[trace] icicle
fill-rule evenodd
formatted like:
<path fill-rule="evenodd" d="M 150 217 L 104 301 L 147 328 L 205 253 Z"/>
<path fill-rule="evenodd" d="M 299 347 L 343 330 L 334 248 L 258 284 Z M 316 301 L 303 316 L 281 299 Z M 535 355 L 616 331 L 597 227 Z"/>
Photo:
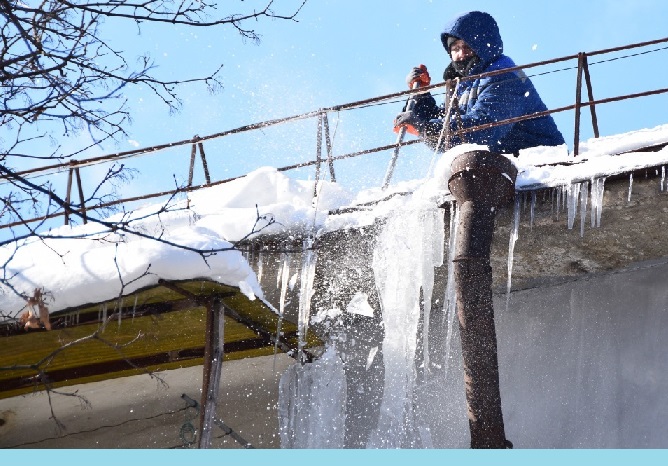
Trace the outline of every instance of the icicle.
<path fill-rule="evenodd" d="M 135 295 L 134 303 L 132 313 L 132 321 L 134 321 L 137 306 L 138 296 L 139 295 Z"/>
<path fill-rule="evenodd" d="M 592 228 L 596 226 L 596 215 L 598 207 L 598 201 L 597 194 L 599 178 L 595 178 L 597 179 L 591 178 L 591 190 L 590 194 L 591 198 L 590 224 Z"/>
<path fill-rule="evenodd" d="M 523 211 L 526 211 L 527 205 L 527 194 L 526 192 L 522 192 L 521 194 L 522 198 Z"/>
<path fill-rule="evenodd" d="M 510 236 L 509 243 L 507 269 L 507 273 L 506 306 L 506 313 L 509 308 L 510 294 L 512 283 L 512 273 L 514 261 L 514 248 L 518 237 L 520 216 L 519 201 L 518 195 L 516 193 L 515 199 L 513 223 L 513 229 Z"/>
<path fill-rule="evenodd" d="M 303 350 L 305 346 L 311 307 L 311 298 L 313 294 L 313 285 L 317 258 L 317 254 L 313 248 L 314 240 L 313 236 L 309 235 L 303 240 L 302 261 L 302 268 L 300 278 L 299 309 L 298 322 L 298 335 L 299 339 L 298 346 L 301 358 L 303 356 Z"/>
<path fill-rule="evenodd" d="M 249 266 L 251 263 L 252 265 L 255 260 L 255 246 L 254 244 L 250 244 L 249 246 L 248 257 L 248 262 Z"/>
<path fill-rule="evenodd" d="M 587 205 L 588 197 L 588 182 L 582 182 L 580 189 L 580 229 L 581 237 L 584 237 L 584 230 L 586 214 Z"/>
<path fill-rule="evenodd" d="M 591 180 L 591 210 L 590 219 L 592 227 L 600 227 L 600 219 L 601 217 L 605 178 L 597 178 Z"/>
<path fill-rule="evenodd" d="M 665 174 L 666 176 L 665 166 L 662 166 L 661 169 L 661 178 L 660 187 L 660 191 L 664 192 L 665 180 Z"/>
<path fill-rule="evenodd" d="M 632 189 L 633 183 L 633 174 L 632 172 L 629 176 L 629 186 L 628 197 L 627 202 L 631 202 Z"/>
<path fill-rule="evenodd" d="M 601 223 L 601 217 L 603 206 L 604 187 L 606 178 L 599 178 L 597 181 L 597 190 L 596 194 L 597 200 L 596 226 L 596 227 L 600 227 Z"/>
<path fill-rule="evenodd" d="M 313 363 L 304 365 L 292 364 L 281 377 L 279 382 L 278 405 L 278 417 L 281 448 L 286 449 L 290 448 L 299 449 L 311 448 L 326 449 L 344 449 L 346 396 L 347 388 L 343 363 L 336 353 L 334 346 L 328 346 L 323 356 Z"/>
<path fill-rule="evenodd" d="M 77 309 L 76 316 L 76 325 L 79 325 L 80 313 L 79 309 L 78 311 Z"/>
<path fill-rule="evenodd" d="M 283 272 L 284 260 L 281 260 L 278 271 L 276 277 L 276 288 L 280 289 L 281 287 L 281 279 L 283 275 Z M 283 257 L 283 254 L 280 256 Z"/>
<path fill-rule="evenodd" d="M 420 289 L 425 297 L 430 294 L 433 286 L 433 262 L 440 263 L 443 258 L 434 258 L 434 241 L 443 240 L 440 232 L 436 236 L 434 230 L 436 207 L 420 195 L 414 195 L 409 204 L 388 216 L 377 238 L 373 253 L 373 268 L 376 286 L 379 294 L 385 335 L 382 348 L 385 367 L 383 395 L 379 419 L 376 428 L 371 434 L 367 444 L 367 448 L 408 448 L 429 443 L 420 433 L 423 422 L 414 409 L 414 400 L 418 393 L 415 363 L 420 315 Z"/>
<path fill-rule="evenodd" d="M 257 278 L 259 283 L 261 283 L 262 279 L 263 271 L 263 254 L 262 249 L 258 252 L 257 267 Z"/>
<path fill-rule="evenodd" d="M 290 256 L 286 253 L 281 253 L 281 263 L 279 267 L 279 273 L 276 281 L 280 283 L 279 312 L 279 316 L 277 324 L 275 344 L 274 345 L 274 372 L 276 368 L 276 357 L 278 350 L 278 343 L 280 340 L 282 329 L 282 322 L 284 314 L 286 296 L 290 275 Z"/>
<path fill-rule="evenodd" d="M 290 276 L 290 256 L 286 253 L 281 253 L 281 260 L 280 273 L 278 277 L 279 282 L 281 291 L 280 295 L 279 304 L 279 315 L 282 316 L 284 315 L 285 304 L 285 300 Z"/>
<path fill-rule="evenodd" d="M 561 208 L 561 201 L 562 197 L 563 187 L 557 187 L 556 190 L 556 220 L 559 220 L 559 216 Z"/>
<path fill-rule="evenodd" d="M 430 372 L 429 345 L 429 332 L 434 280 L 434 268 L 443 265 L 444 245 L 444 221 L 442 212 L 436 209 L 432 209 L 421 213 L 424 217 L 423 224 L 423 232 L 422 246 L 424 259 L 422 262 L 423 272 L 422 270 L 423 308 L 423 324 L 422 328 L 423 356 L 424 372 L 425 378 L 429 376 Z"/>
<path fill-rule="evenodd" d="M 568 230 L 573 228 L 576 215 L 578 202 L 578 198 L 580 191 L 580 183 L 573 183 L 568 187 L 567 194 L 567 198 Z"/>

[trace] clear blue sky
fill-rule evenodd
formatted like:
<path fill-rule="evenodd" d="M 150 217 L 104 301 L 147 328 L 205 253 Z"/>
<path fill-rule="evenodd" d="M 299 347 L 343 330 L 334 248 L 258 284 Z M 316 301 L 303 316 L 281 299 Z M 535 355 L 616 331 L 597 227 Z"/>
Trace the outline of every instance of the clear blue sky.
<path fill-rule="evenodd" d="M 405 89 L 404 77 L 413 65 L 426 63 L 436 83 L 449 60 L 440 43 L 440 32 L 449 19 L 461 12 L 476 9 L 491 13 L 498 21 L 507 54 L 520 64 L 667 37 L 668 2 L 658 0 L 528 1 L 473 1 L 463 2 L 419 0 L 396 1 L 376 0 L 310 0 L 298 17 L 299 22 L 263 21 L 256 25 L 263 37 L 260 45 L 244 44 L 233 29 L 212 31 L 160 28 L 160 33 L 141 37 L 142 45 L 176 76 L 192 70 L 210 71 L 218 60 L 225 64 L 222 76 L 225 87 L 218 95 L 209 96 L 199 88 L 187 89 L 182 114 L 169 117 L 160 106 L 138 104 L 131 137 L 143 146 L 231 129 L 248 123 L 286 116 Z M 668 86 L 668 50 L 625 61 L 616 64 L 591 66 L 594 94 L 598 98 Z M 366 141 L 385 144 L 395 141 L 390 123 L 402 104 L 394 104 L 343 116 L 334 144 L 336 153 L 374 146 Z M 644 98 L 631 105 L 609 104 L 599 109 L 601 133 L 605 135 L 668 123 L 664 109 L 668 103 L 668 96 Z M 269 132 L 244 158 L 255 158 L 259 164 L 284 165 L 293 162 L 292 157 L 279 158 L 277 145 L 287 145 L 301 161 L 315 151 L 315 132 L 312 121 L 301 129 L 287 130 L 276 142 Z M 549 108 L 573 104 L 575 95 L 575 70 L 535 78 L 534 82 Z M 573 137 L 573 111 L 555 117 L 571 147 Z M 583 138 L 592 137 L 587 113 L 583 113 Z M 277 3 L 277 9 L 299 4 L 298 0 Z M 383 161 L 381 171 L 389 154 L 375 156 Z M 136 44 L 137 37 L 129 33 L 126 37 Z"/>
<path fill-rule="evenodd" d="M 183 78 L 210 73 L 222 61 L 224 89 L 211 96 L 200 85 L 180 89 L 184 102 L 182 112 L 170 116 L 164 106 L 145 89 L 128 90 L 134 122 L 128 129 L 130 140 L 96 149 L 94 155 L 180 140 L 215 133 L 248 124 L 404 90 L 404 78 L 410 68 L 423 62 L 430 70 L 434 83 L 441 81 L 442 72 L 449 60 L 438 38 L 443 27 L 455 14 L 476 9 L 492 13 L 499 25 L 507 54 L 520 64 L 667 37 L 668 2 L 662 0 L 514 1 L 485 0 L 462 2 L 427 0 L 309 0 L 295 22 L 263 20 L 253 25 L 262 35 L 261 44 L 244 43 L 233 28 L 197 29 L 163 25 L 145 28 L 139 36 L 134 26 L 109 23 L 103 31 L 112 44 L 132 55 L 147 51 L 155 57 L 162 77 Z M 230 138 L 221 143 L 204 145 L 215 178 L 242 174 L 263 165 L 282 166 L 315 157 L 315 121 Z M 667 87 L 668 49 L 611 64 L 591 66 L 595 98 Z M 334 143 L 334 155 L 395 142 L 391 121 L 402 106 L 400 102 L 329 117 L 332 130 L 339 123 Z M 668 123 L 665 111 L 668 95 L 641 99 L 632 104 L 609 104 L 599 109 L 601 133 L 607 135 Z M 144 173 L 142 183 L 127 188 L 129 195 L 143 190 L 149 185 L 176 173 L 182 180 L 187 174 L 189 147 L 166 155 L 146 157 L 133 163 Z M 532 78 L 548 107 L 561 107 L 575 102 L 575 70 L 570 70 Z M 340 180 L 356 182 L 361 186 L 379 185 L 391 153 L 385 152 L 351 164 L 337 163 Z M 431 156 L 426 150 L 414 148 L 403 152 L 397 177 L 423 177 Z M 555 117 L 570 147 L 573 139 L 573 111 Z M 276 12 L 288 13 L 298 6 L 302 0 L 276 0 Z M 592 136 L 587 112 L 583 113 L 583 140 Z M 73 148 L 81 144 L 85 136 L 64 142 Z M 573 67 L 574 61 L 551 68 Z M 253 7 L 265 1 L 243 2 Z"/>

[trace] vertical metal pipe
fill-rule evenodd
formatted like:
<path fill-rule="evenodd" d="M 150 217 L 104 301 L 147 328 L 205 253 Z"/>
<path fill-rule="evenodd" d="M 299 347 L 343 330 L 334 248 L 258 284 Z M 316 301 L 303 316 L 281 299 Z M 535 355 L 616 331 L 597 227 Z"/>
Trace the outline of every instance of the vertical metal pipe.
<path fill-rule="evenodd" d="M 507 448 L 513 446 L 505 437 L 505 433 L 501 405 L 497 348 L 492 297 L 492 271 L 490 263 L 490 254 L 496 209 L 513 199 L 517 171 L 512 162 L 504 156 L 485 151 L 472 151 L 455 158 L 451 166 L 452 175 L 449 181 L 449 187 L 459 206 L 459 223 L 453 263 L 456 288 L 458 314 L 464 366 L 467 405 L 472 448 Z"/>

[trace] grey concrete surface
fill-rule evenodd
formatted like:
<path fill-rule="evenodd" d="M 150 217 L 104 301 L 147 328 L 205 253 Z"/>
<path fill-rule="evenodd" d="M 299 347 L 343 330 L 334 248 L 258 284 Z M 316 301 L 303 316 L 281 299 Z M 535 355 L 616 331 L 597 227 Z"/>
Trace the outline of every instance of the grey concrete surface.
<path fill-rule="evenodd" d="M 163 383 L 144 375 L 134 376 L 62 388 L 61 392 L 76 393 L 88 401 L 89 407 L 82 403 L 80 398 L 51 394 L 53 413 L 65 427 L 60 430 L 52 418 L 48 395 L 43 392 L 0 400 L 0 418 L 4 421 L 0 427 L 0 448 L 168 448 L 183 447 L 180 431 L 190 419 L 195 427 L 199 424 L 194 410 L 188 409 L 181 395 L 185 394 L 199 402 L 201 392 L 202 366 L 159 372 Z M 284 354 L 244 359 L 224 363 L 217 417 L 256 448 L 278 448 L 280 444 L 277 414 L 278 384 L 281 375 L 294 360 Z M 212 437 L 212 448 L 243 448 L 240 444 L 222 431 L 219 427 L 215 427 Z"/>

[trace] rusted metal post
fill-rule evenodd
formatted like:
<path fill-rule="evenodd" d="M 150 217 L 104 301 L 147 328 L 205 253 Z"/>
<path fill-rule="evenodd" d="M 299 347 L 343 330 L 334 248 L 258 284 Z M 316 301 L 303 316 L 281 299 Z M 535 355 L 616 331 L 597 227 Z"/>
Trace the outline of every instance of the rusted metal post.
<path fill-rule="evenodd" d="M 323 128 L 325 136 L 326 147 L 327 153 L 327 159 L 329 167 L 330 175 L 330 179 L 332 182 L 336 182 L 336 178 L 335 173 L 333 162 L 332 145 L 330 137 L 328 117 L 326 112 L 324 112 L 322 117 L 323 119 Z"/>
<path fill-rule="evenodd" d="M 317 196 L 318 183 L 320 176 L 321 155 L 322 145 L 322 137 L 323 117 L 322 113 L 318 115 L 317 129 L 316 152 L 315 180 L 313 198 Z"/>
<path fill-rule="evenodd" d="M 205 155 L 203 144 L 202 142 L 198 142 L 197 145 L 199 149 L 200 156 L 202 163 L 205 176 L 206 183 L 207 185 L 211 183 L 211 179 L 210 174 L 208 168 L 208 164 Z"/>
<path fill-rule="evenodd" d="M 574 136 L 574 141 L 573 152 L 574 156 L 577 156 L 579 152 L 580 124 L 581 114 L 581 100 L 582 81 L 585 56 L 581 51 L 578 55 L 578 65 L 576 83 L 576 92 L 575 113 Z"/>
<path fill-rule="evenodd" d="M 490 263 L 490 253 L 496 209 L 513 199 L 517 171 L 513 163 L 506 157 L 486 151 L 472 151 L 455 158 L 451 165 L 452 174 L 448 185 L 459 206 L 460 220 L 455 248 L 454 271 L 457 300 L 457 312 L 459 320 L 465 375 L 466 395 L 471 436 L 471 448 L 508 448 L 513 445 L 506 440 L 501 405 L 497 348 L 492 297 L 492 271 Z"/>
<path fill-rule="evenodd" d="M 71 210 L 71 194 L 73 175 L 73 168 L 70 168 L 68 172 L 68 178 L 66 192 L 66 196 L 64 210 L 65 215 L 64 222 L 65 226 L 69 224 L 69 218 Z"/>
<path fill-rule="evenodd" d="M 192 186 L 194 171 L 194 167 L 196 155 L 197 148 L 196 147 L 196 143 L 193 143 L 191 149 L 188 180 L 188 187 Z"/>
<path fill-rule="evenodd" d="M 210 448 L 211 431 L 215 421 L 215 417 L 224 350 L 224 313 L 222 301 L 219 297 L 215 297 L 206 307 L 207 309 L 203 379 L 200 418 L 199 448 Z"/>
<path fill-rule="evenodd" d="M 594 102 L 593 90 L 589 71 L 587 58 L 586 53 L 583 57 L 583 67 L 585 82 L 587 87 L 588 95 L 589 102 Z M 592 103 L 590 106 L 590 110 L 592 122 L 593 132 L 595 138 L 599 138 L 599 134 L 598 121 L 594 104 Z"/>
<path fill-rule="evenodd" d="M 81 206 L 81 212 L 84 224 L 87 224 L 87 215 L 86 211 L 85 202 L 79 167 L 75 167 L 75 171 L 76 179 L 78 187 L 78 192 L 80 200 Z"/>

